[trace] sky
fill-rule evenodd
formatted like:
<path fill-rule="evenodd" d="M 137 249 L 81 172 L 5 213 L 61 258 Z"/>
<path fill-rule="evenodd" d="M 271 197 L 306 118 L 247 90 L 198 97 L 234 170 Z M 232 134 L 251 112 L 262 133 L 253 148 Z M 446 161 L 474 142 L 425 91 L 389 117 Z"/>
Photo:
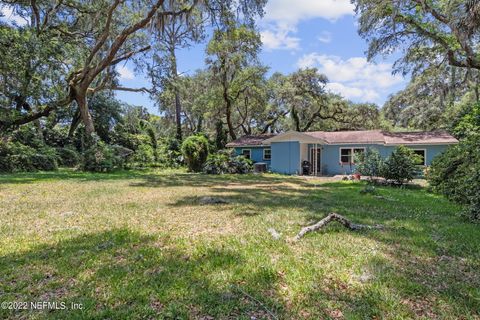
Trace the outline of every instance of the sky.
<path fill-rule="evenodd" d="M 388 96 L 404 88 L 408 80 L 399 75 L 392 75 L 393 57 L 378 58 L 373 62 L 367 62 L 365 55 L 367 44 L 357 33 L 357 23 L 354 13 L 354 7 L 348 0 L 285 0 L 269 0 L 265 9 L 265 16 L 257 22 L 263 45 L 260 57 L 261 62 L 269 67 L 269 73 L 278 72 L 286 74 L 296 71 L 298 68 L 315 67 L 330 79 L 326 90 L 340 94 L 344 97 L 355 102 L 372 102 L 382 106 Z M 197 70 L 205 67 L 205 42 L 178 52 L 179 73 L 190 74 Z M 148 80 L 140 73 L 136 73 L 132 64 L 128 62 L 117 67 L 122 85 L 130 87 L 149 87 Z M 159 113 L 154 103 L 147 94 L 128 92 L 118 92 L 117 97 L 121 100 L 134 105 L 146 106 L 150 112 Z M 7 7 L 0 8 L 5 15 L 4 20 L 19 20 Z"/>

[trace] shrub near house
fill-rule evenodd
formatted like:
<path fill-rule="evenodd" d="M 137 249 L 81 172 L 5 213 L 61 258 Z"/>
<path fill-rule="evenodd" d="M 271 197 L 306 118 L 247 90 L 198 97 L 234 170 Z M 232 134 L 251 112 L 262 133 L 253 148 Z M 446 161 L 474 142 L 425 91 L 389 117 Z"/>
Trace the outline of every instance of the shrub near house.
<path fill-rule="evenodd" d="M 398 184 L 402 184 L 406 182 L 411 181 L 419 172 L 417 165 L 421 159 L 410 149 L 406 147 L 401 145 L 396 148 L 392 153 L 385 161 L 381 170 L 382 175 L 387 181 L 389 180 L 394 182 Z"/>
<path fill-rule="evenodd" d="M 399 184 L 404 184 L 404 183 L 412 180 L 419 172 L 418 164 L 422 159 L 410 149 L 402 145 L 397 147 L 387 159 L 383 160 L 379 153 L 376 149 L 369 148 L 363 153 L 359 154 L 356 160 L 356 171 L 362 175 L 370 177 L 370 181 L 374 177 L 382 177 L 389 181 Z"/>

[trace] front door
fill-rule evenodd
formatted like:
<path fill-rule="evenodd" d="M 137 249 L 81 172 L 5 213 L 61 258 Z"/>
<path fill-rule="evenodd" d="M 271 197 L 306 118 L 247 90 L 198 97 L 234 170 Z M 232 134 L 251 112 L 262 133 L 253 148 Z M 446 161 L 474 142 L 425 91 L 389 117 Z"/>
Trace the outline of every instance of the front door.
<path fill-rule="evenodd" d="M 310 160 L 309 158 L 311 168 L 310 169 L 311 174 L 314 175 L 321 175 L 321 149 L 319 148 L 313 148 L 311 149 L 310 150 Z"/>

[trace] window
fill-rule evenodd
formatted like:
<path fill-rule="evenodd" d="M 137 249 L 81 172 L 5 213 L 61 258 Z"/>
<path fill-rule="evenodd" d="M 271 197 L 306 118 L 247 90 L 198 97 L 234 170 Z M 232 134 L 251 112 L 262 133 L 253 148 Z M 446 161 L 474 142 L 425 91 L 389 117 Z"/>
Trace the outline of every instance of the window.
<path fill-rule="evenodd" d="M 416 162 L 416 166 L 417 165 L 425 166 L 426 164 L 426 150 L 424 149 L 418 149 L 413 151 L 416 155 L 420 156 L 420 158 L 418 162 Z"/>
<path fill-rule="evenodd" d="M 340 163 L 343 164 L 351 164 L 355 163 L 355 159 L 358 154 L 365 152 L 365 148 L 340 148 Z"/>
<path fill-rule="evenodd" d="M 267 148 L 263 149 L 263 160 L 271 160 L 271 150 L 270 148 Z"/>
<path fill-rule="evenodd" d="M 352 162 L 351 159 L 352 151 L 353 150 L 349 148 L 347 149 L 342 148 L 341 150 L 340 148 L 340 162 L 343 164 L 348 164 Z"/>
<path fill-rule="evenodd" d="M 245 158 L 250 159 L 251 159 L 251 149 L 242 149 L 241 156 L 242 154 Z"/>

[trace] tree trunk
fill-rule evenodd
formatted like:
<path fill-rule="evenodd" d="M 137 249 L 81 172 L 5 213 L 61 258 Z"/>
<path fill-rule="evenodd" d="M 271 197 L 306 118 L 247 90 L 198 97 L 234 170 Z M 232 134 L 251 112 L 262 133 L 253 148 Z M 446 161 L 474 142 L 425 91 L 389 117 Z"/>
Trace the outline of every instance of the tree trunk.
<path fill-rule="evenodd" d="M 87 136 L 91 136 L 95 131 L 93 120 L 90 113 L 88 109 L 88 103 L 86 98 L 86 94 L 81 94 L 77 93 L 75 97 L 75 101 L 77 102 L 78 107 L 80 111 L 80 116 L 85 127 L 86 132 Z"/>
<path fill-rule="evenodd" d="M 228 128 L 229 134 L 232 140 L 236 140 L 237 138 L 235 132 L 235 130 L 232 123 L 231 114 L 231 103 L 229 99 L 227 97 L 226 104 L 226 120 Z"/>
<path fill-rule="evenodd" d="M 203 129 L 203 116 L 204 115 L 200 114 L 197 121 L 196 132 L 197 133 L 201 133 Z"/>
<path fill-rule="evenodd" d="M 177 63 L 175 49 L 174 45 L 175 41 L 173 40 L 172 48 L 171 46 L 170 51 L 171 72 L 171 76 L 174 84 L 175 106 L 175 110 L 176 132 L 176 139 L 180 141 L 182 140 L 182 131 L 181 114 L 182 110 L 179 90 L 178 89 L 178 78 Z"/>
<path fill-rule="evenodd" d="M 181 113 L 181 105 L 179 93 L 177 88 L 175 88 L 175 105 L 176 131 L 176 139 L 180 141 L 182 141 L 182 132 Z"/>

